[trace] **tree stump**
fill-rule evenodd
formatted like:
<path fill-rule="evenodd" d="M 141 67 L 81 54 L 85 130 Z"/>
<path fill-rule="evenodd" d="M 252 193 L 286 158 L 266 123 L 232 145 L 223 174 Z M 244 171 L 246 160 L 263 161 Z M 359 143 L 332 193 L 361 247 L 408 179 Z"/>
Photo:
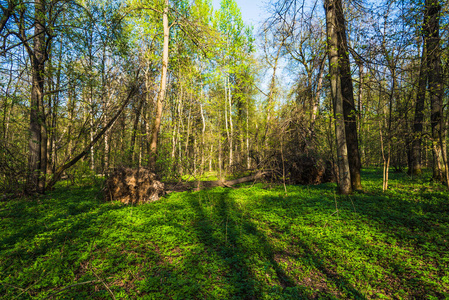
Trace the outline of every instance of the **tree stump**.
<path fill-rule="evenodd" d="M 158 176 L 147 168 L 132 169 L 130 168 L 116 168 L 106 181 L 104 190 L 105 194 L 105 201 L 119 201 L 125 204 L 135 204 L 155 201 L 159 200 L 159 198 L 164 192 L 164 184 L 158 180 Z"/>

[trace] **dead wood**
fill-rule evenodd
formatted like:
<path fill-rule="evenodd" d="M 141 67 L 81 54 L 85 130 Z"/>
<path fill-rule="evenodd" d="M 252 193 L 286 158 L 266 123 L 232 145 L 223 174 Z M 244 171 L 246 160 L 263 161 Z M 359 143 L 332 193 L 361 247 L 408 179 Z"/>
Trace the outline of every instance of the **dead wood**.
<path fill-rule="evenodd" d="M 160 182 L 156 174 L 152 172 L 147 168 L 134 169 L 128 168 L 116 168 L 106 181 L 104 191 L 105 197 L 105 201 L 111 201 L 116 200 L 126 204 L 133 204 L 156 201 L 160 196 L 164 194 L 164 183 Z"/>
<path fill-rule="evenodd" d="M 288 157 L 288 166 L 286 171 L 289 175 L 288 183 L 307 185 L 314 185 L 329 182 L 334 182 L 335 180 L 333 168 L 331 162 L 318 158 L 311 156 L 297 156 L 293 157 Z"/>
<path fill-rule="evenodd" d="M 166 193 L 188 191 L 197 191 L 208 188 L 219 187 L 231 187 L 238 184 L 249 182 L 264 178 L 266 176 L 271 172 L 258 172 L 252 175 L 236 179 L 230 180 L 205 181 L 179 182 L 181 183 L 166 183 Z"/>

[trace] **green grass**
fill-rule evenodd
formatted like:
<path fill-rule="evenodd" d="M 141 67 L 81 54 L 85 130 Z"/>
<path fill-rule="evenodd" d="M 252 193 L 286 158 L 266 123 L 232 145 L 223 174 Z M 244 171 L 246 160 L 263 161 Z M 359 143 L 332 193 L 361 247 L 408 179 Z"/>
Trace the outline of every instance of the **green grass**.
<path fill-rule="evenodd" d="M 183 181 L 194 181 L 198 180 L 203 181 L 213 181 L 218 180 L 218 173 L 216 172 L 206 172 L 202 175 L 195 175 L 197 176 L 189 175 L 183 175 L 182 178 Z"/>
<path fill-rule="evenodd" d="M 218 188 L 199 192 L 173 193 L 157 202 L 139 206 L 124 206 L 118 203 L 103 203 L 97 186 L 66 187 L 61 186 L 53 192 L 39 198 L 0 202 L 0 299 L 104 299 L 144 299 L 440 299 L 449 298 L 449 195 L 442 187 L 428 182 L 428 178 L 412 179 L 403 174 L 391 174 L 390 190 L 382 194 L 381 173 L 377 170 L 365 170 L 363 174 L 365 192 L 348 197 L 335 195 L 335 184 L 312 186 L 287 186 L 287 196 L 282 186 L 271 188 L 262 184 L 243 186 L 237 189 Z"/>

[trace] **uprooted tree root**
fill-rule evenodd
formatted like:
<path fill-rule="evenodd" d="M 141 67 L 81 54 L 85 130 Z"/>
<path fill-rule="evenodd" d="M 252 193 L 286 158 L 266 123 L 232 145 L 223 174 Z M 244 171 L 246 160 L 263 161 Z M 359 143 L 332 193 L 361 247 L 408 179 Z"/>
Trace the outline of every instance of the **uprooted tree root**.
<path fill-rule="evenodd" d="M 114 200 L 119 201 L 125 204 L 133 204 L 157 201 L 162 194 L 164 194 L 164 183 L 158 180 L 158 176 L 147 168 L 132 169 L 130 168 L 117 168 L 109 177 L 106 181 L 104 192 L 106 201 L 112 201 Z"/>
<path fill-rule="evenodd" d="M 258 165 L 259 167 L 267 170 L 271 170 L 272 180 L 279 182 L 285 181 L 286 184 L 313 185 L 336 181 L 337 170 L 331 161 L 327 160 L 315 155 L 303 155 L 295 153 L 287 153 L 283 155 L 280 151 L 276 151 L 270 154 L 269 154 L 263 159 L 259 158 L 260 163 Z"/>
<path fill-rule="evenodd" d="M 289 183 L 307 185 L 314 185 L 329 182 L 335 182 L 335 172 L 331 162 L 318 158 L 311 156 L 298 156 L 294 157 L 290 157 L 288 161 L 287 172 L 289 175 Z"/>

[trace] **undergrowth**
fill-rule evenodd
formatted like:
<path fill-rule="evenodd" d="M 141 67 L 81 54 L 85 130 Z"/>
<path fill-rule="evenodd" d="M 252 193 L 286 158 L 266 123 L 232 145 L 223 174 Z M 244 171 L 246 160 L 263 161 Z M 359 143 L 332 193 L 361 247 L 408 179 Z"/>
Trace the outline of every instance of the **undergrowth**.
<path fill-rule="evenodd" d="M 287 186 L 287 194 L 283 186 L 247 185 L 235 189 L 219 188 L 198 192 L 173 193 L 156 202 L 139 206 L 127 206 L 117 203 L 102 203 L 98 186 L 60 187 L 47 195 L 36 198 L 25 198 L 0 202 L 0 298 L 6 299 L 280 299 L 449 299 L 449 194 L 426 178 L 410 178 L 403 174 L 391 174 L 390 191 L 382 192 L 381 173 L 377 170 L 365 170 L 363 174 L 365 192 L 346 197 L 335 194 L 335 183 L 312 186 Z"/>

